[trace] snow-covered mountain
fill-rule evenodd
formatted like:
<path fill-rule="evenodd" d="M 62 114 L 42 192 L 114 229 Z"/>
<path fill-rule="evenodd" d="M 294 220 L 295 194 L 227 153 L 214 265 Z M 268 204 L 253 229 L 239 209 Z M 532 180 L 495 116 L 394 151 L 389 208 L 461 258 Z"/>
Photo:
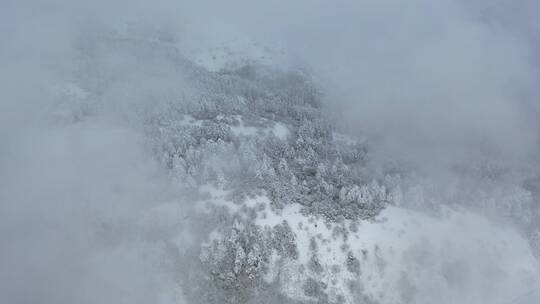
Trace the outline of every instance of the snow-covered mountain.
<path fill-rule="evenodd" d="M 476 200 L 476 204 L 502 208 L 510 201 L 509 218 L 516 206 L 534 212 L 532 192 L 520 186 L 497 192 L 488 186 L 473 190 L 454 184 L 447 193 L 437 193 L 407 168 L 371 161 L 369 141 L 352 133 L 332 121 L 334 113 L 326 107 L 316 84 L 305 71 L 271 66 L 272 60 L 257 49 L 247 54 L 232 54 L 231 48 L 223 47 L 187 56 L 172 43 L 103 33 L 88 37 L 81 54 L 81 68 L 75 80 L 58 91 L 62 101 L 55 112 L 57 123 L 77 124 L 94 119 L 106 112 L 121 117 L 128 127 L 142 134 L 147 148 L 180 194 L 165 203 L 160 203 L 135 218 L 144 248 L 159 244 L 152 256 L 162 259 L 173 274 L 164 292 L 166 301 L 196 303 L 508 303 L 539 288 L 540 269 L 527 238 L 509 226 L 481 215 L 480 208 L 470 209 L 458 204 L 446 204 L 446 199 L 453 198 L 454 202 Z"/>
<path fill-rule="evenodd" d="M 527 67 L 529 55 L 513 37 L 522 28 L 511 17 L 512 33 L 493 25 L 505 9 L 492 8 L 485 24 L 476 21 L 481 10 L 466 13 L 459 1 L 411 1 L 410 7 L 391 1 L 344 1 L 342 6 L 324 1 L 261 4 L 200 1 L 160 1 L 151 5 L 139 1 L 122 3 L 53 0 L 37 4 L 0 4 L 2 45 L 0 57 L 0 303 L 44 303 L 275 304 L 279 303 L 376 304 L 540 304 L 540 164 L 536 155 L 538 118 L 535 79 Z"/>

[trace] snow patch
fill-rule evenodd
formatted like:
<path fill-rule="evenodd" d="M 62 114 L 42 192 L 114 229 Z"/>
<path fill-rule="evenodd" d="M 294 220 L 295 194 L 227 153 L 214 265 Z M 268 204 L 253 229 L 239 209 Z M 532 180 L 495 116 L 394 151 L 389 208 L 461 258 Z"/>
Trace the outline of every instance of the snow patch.
<path fill-rule="evenodd" d="M 496 225 L 480 215 L 465 211 L 445 210 L 444 216 L 436 217 L 396 207 L 390 207 L 383 211 L 376 221 L 356 223 L 347 220 L 342 224 L 328 224 L 321 220 L 306 216 L 300 212 L 301 206 L 293 204 L 276 213 L 265 209 L 266 217 L 256 218 L 257 225 L 272 227 L 281 224 L 285 219 L 295 234 L 299 255 L 298 260 L 289 260 L 284 264 L 277 264 L 278 259 L 271 259 L 275 264 L 270 267 L 280 267 L 280 271 L 272 270 L 265 279 L 272 282 L 279 274 L 284 286 L 282 291 L 289 296 L 298 300 L 305 300 L 302 290 L 307 279 L 314 278 L 329 287 L 325 290 L 330 298 L 345 295 L 345 303 L 356 303 L 352 286 L 380 303 L 503 303 L 539 287 L 540 278 L 538 262 L 533 256 L 525 239 L 512 229 Z M 309 264 L 314 256 L 321 267 L 320 273 L 300 270 L 309 268 Z M 347 235 L 335 233 L 340 226 L 347 227 Z M 309 248 L 313 241 L 317 246 L 316 252 Z M 357 225 L 356 231 L 350 230 L 351 225 Z"/>
<path fill-rule="evenodd" d="M 278 45 L 272 46 L 266 46 L 251 40 L 243 39 L 231 39 L 206 45 L 202 44 L 195 48 L 187 49 L 183 46 L 177 47 L 183 51 L 183 55 L 202 67 L 209 71 L 216 72 L 226 69 L 235 69 L 250 64 L 268 65 L 269 66 L 285 68 L 291 66 L 289 59 L 284 47 Z"/>
<path fill-rule="evenodd" d="M 237 126 L 231 126 L 231 130 L 234 135 L 239 136 L 267 136 L 272 134 L 282 140 L 285 140 L 290 133 L 288 128 L 282 123 L 278 122 L 266 121 L 262 121 L 266 124 L 271 124 L 271 126 L 258 127 L 252 126 L 247 126 L 244 121 L 242 116 L 238 115 L 235 119 L 239 122 Z"/>
<path fill-rule="evenodd" d="M 278 122 L 276 122 L 270 131 L 272 133 L 277 137 L 283 140 L 285 140 L 289 134 L 290 133 L 288 128 L 283 124 Z"/>

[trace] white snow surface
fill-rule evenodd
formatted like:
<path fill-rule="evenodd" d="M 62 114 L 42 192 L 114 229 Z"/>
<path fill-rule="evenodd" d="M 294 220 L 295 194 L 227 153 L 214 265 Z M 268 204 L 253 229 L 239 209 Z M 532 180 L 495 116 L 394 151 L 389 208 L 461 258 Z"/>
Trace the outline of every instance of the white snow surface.
<path fill-rule="evenodd" d="M 262 203 L 266 207 L 257 214 L 256 225 L 272 227 L 281 224 L 285 219 L 294 233 L 298 252 L 298 259 L 282 259 L 274 252 L 272 256 L 270 270 L 266 277 L 268 283 L 280 278 L 283 293 L 297 300 L 311 299 L 304 294 L 303 286 L 309 277 L 325 283 L 328 287 L 325 291 L 333 301 L 340 295 L 345 295 L 345 303 L 356 303 L 355 292 L 361 292 L 378 303 L 384 304 L 405 303 L 430 304 L 434 303 L 449 304 L 513 303 L 532 304 L 538 296 L 536 291 L 540 289 L 540 265 L 533 255 L 525 238 L 512 228 L 497 224 L 478 214 L 466 210 L 444 209 L 441 215 L 431 215 L 398 207 L 388 207 L 373 221 L 352 222 L 347 220 L 342 224 L 328 224 L 324 220 L 302 214 L 300 204 L 290 205 L 281 210 L 271 210 L 268 198 L 259 196 L 244 203 L 250 208 Z M 225 200 L 224 193 L 214 189 L 210 191 L 214 197 L 208 202 L 228 207 L 231 213 L 238 212 L 239 206 Z M 348 271 L 346 265 L 349 252 L 359 259 L 360 274 Z M 314 254 L 322 267 L 322 272 L 316 273 L 308 269 L 307 265 Z M 340 227 L 345 227 L 349 234 L 346 238 L 334 232 Z M 309 244 L 313 238 L 317 244 L 318 250 L 312 251 Z"/>
<path fill-rule="evenodd" d="M 225 69 L 234 69 L 249 64 L 269 65 L 279 68 L 286 68 L 291 66 L 291 61 L 284 47 L 279 45 L 271 45 L 263 44 L 253 40 L 230 37 L 219 42 L 207 43 L 200 42 L 194 43 L 195 47 L 187 48 L 183 46 L 177 47 L 183 51 L 183 55 L 199 65 L 210 71 L 216 72 Z"/>
<path fill-rule="evenodd" d="M 283 123 L 277 122 L 272 122 L 272 125 L 267 127 L 260 127 L 250 126 L 246 125 L 242 117 L 237 115 L 237 119 L 239 123 L 237 126 L 232 126 L 231 131 L 237 136 L 254 136 L 261 135 L 266 136 L 272 134 L 277 137 L 283 140 L 289 135 L 289 129 Z"/>

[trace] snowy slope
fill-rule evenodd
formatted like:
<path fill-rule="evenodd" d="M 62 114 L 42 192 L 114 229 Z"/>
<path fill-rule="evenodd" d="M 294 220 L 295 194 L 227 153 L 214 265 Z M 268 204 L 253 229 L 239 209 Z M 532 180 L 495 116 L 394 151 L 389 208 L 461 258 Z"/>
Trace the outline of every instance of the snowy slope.
<path fill-rule="evenodd" d="M 363 300 L 384 304 L 389 303 L 509 303 L 518 296 L 521 301 L 534 296 L 534 291 L 540 288 L 539 264 L 533 255 L 526 240 L 516 231 L 508 227 L 500 226 L 475 213 L 464 210 L 446 209 L 439 217 L 397 207 L 388 207 L 376 218 L 371 221 L 345 221 L 341 223 L 331 223 L 303 213 L 301 205 L 290 205 L 279 211 L 271 210 L 268 198 L 263 196 L 248 200 L 245 204 L 246 209 L 224 200 L 225 194 L 212 189 L 212 204 L 226 207 L 231 214 L 249 214 L 248 209 L 257 209 L 254 222 L 261 230 L 278 227 L 286 222 L 292 231 L 298 254 L 292 258 L 273 251 L 269 263 L 269 269 L 264 278 L 269 283 L 280 282 L 281 292 L 293 299 L 303 301 L 326 299 L 331 303 L 356 303 Z M 221 234 L 214 232 L 213 240 L 219 239 Z"/>
<path fill-rule="evenodd" d="M 264 65 L 285 69 L 291 67 L 290 59 L 283 46 L 270 46 L 258 43 L 254 41 L 246 39 L 233 38 L 219 42 L 214 42 L 211 44 L 202 44 L 196 47 L 191 46 L 187 48 L 180 44 L 179 48 L 183 50 L 183 54 L 195 63 L 210 71 L 217 72 L 229 69 L 236 69 L 249 64 Z"/>

